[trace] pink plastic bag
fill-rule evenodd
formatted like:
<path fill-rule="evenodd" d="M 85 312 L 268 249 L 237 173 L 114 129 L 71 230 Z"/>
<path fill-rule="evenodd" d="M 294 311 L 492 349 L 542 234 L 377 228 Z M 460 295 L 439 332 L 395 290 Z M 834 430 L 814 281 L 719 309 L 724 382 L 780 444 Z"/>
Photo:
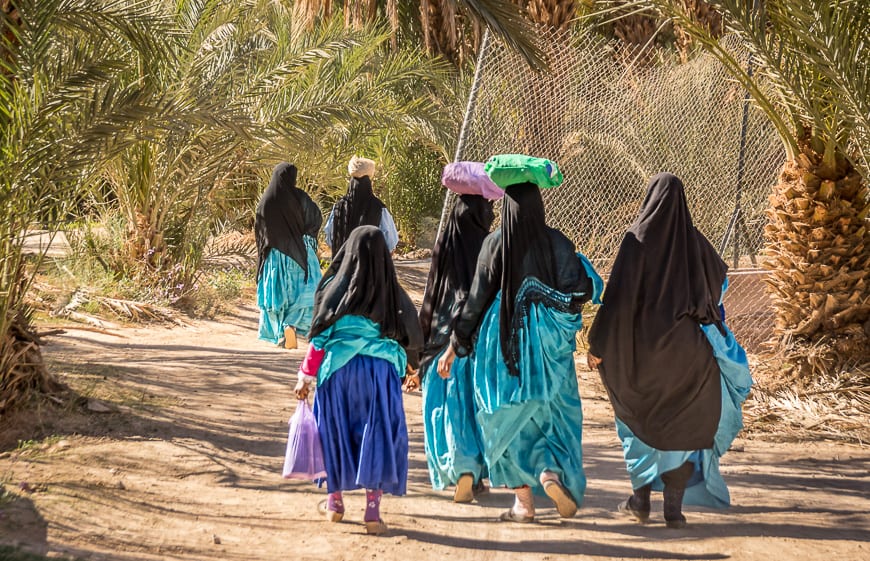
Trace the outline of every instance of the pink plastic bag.
<path fill-rule="evenodd" d="M 326 477 L 322 448 L 319 434 L 315 418 L 307 400 L 299 400 L 296 410 L 289 422 L 289 432 L 282 477 L 289 479 L 299 479 L 312 480 Z"/>

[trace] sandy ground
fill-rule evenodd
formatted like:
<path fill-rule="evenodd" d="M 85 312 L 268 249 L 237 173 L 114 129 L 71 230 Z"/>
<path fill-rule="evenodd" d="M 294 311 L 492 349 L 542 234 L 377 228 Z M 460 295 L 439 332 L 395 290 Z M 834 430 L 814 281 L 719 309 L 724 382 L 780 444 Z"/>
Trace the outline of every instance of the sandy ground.
<path fill-rule="evenodd" d="M 304 352 L 282 350 L 256 339 L 257 310 L 246 306 L 233 316 L 176 327 L 127 328 L 112 335 L 74 329 L 50 338 L 44 352 L 53 369 L 78 391 L 79 398 L 63 417 L 34 412 L 26 425 L 1 437 L 13 445 L 0 454 L 0 479 L 7 493 L 0 501 L 0 543 L 51 556 L 100 560 L 281 560 L 345 559 L 414 560 L 518 559 L 553 560 L 582 555 L 584 559 L 755 560 L 870 560 L 870 449 L 823 441 L 793 443 L 741 438 L 723 460 L 722 470 L 732 492 L 733 507 L 723 512 L 686 507 L 690 526 L 683 530 L 666 530 L 661 515 L 661 495 L 654 495 L 652 524 L 641 526 L 614 511 L 630 488 L 613 426 L 611 410 L 596 375 L 579 369 L 584 411 L 584 456 L 589 482 L 586 498 L 575 519 L 561 520 L 547 500 L 540 500 L 537 524 L 518 525 L 496 521 L 513 499 L 509 491 L 498 488 L 471 505 L 453 504 L 451 493 L 431 490 L 423 454 L 420 393 L 405 395 L 411 448 L 408 496 L 384 498 L 382 512 L 391 529 L 385 537 L 366 537 L 361 523 L 365 499 L 360 491 L 346 494 L 348 513 L 343 524 L 328 524 L 316 510 L 326 493 L 307 482 L 281 479 L 288 420 L 294 410 L 294 373 Z M 423 267 L 405 265 L 407 287 L 419 296 Z M 88 411 L 88 398 L 110 406 L 109 412 Z M 36 430 L 51 437 L 27 441 Z"/>

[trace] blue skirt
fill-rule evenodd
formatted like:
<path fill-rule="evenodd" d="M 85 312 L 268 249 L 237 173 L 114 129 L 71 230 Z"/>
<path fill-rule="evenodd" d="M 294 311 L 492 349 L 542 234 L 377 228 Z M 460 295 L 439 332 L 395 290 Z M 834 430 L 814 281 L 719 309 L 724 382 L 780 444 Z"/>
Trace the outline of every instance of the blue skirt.
<path fill-rule="evenodd" d="M 259 326 L 259 339 L 277 344 L 284 336 L 284 327 L 293 326 L 302 334 L 307 334 L 311 323 L 316 288 L 322 276 L 313 238 L 305 236 L 307 250 L 308 278 L 306 283 L 305 273 L 301 266 L 288 256 L 277 250 L 269 250 L 257 288 L 257 304 L 261 311 Z"/>
<path fill-rule="evenodd" d="M 434 489 L 442 490 L 449 485 L 455 485 L 462 474 L 469 473 L 478 481 L 487 475 L 484 462 L 482 439 L 475 415 L 472 361 L 467 357 L 459 357 L 453 362 L 450 379 L 444 380 L 437 374 L 437 364 L 441 352 L 427 365 L 422 384 L 423 398 L 423 420 L 425 449 L 431 482 Z"/>
<path fill-rule="evenodd" d="M 406 491 L 408 467 L 408 438 L 400 380 L 393 366 L 386 360 L 357 354 L 346 364 L 334 372 L 316 391 L 314 411 L 322 444 L 329 492 L 344 491 L 362 488 L 379 489 L 394 495 L 404 495 Z"/>

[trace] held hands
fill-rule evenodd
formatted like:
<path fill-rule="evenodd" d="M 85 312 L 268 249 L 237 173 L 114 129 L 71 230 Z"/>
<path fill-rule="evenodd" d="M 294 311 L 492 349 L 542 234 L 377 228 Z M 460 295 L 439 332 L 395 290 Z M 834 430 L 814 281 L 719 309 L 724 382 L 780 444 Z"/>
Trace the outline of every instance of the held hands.
<path fill-rule="evenodd" d="M 420 382 L 419 373 L 412 371 L 406 373 L 405 381 L 403 385 L 403 390 L 409 393 L 419 389 L 421 385 Z"/>
<path fill-rule="evenodd" d="M 452 345 L 449 344 L 444 354 L 440 358 L 437 365 L 437 369 L 439 376 L 443 379 L 449 379 L 452 365 L 456 357 L 456 353 Z"/>
<path fill-rule="evenodd" d="M 597 357 L 591 353 L 587 353 L 587 365 L 590 370 L 597 369 L 602 362 L 601 358 Z"/>

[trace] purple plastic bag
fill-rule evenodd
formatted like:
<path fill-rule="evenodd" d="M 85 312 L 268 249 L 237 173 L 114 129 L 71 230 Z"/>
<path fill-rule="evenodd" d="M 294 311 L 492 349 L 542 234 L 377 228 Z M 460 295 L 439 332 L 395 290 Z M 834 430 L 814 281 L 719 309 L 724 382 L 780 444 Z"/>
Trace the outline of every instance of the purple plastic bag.
<path fill-rule="evenodd" d="M 299 400 L 296 410 L 289 422 L 289 432 L 282 477 L 289 479 L 299 479 L 312 480 L 326 477 L 322 448 L 319 434 L 315 418 L 307 400 Z"/>
<path fill-rule="evenodd" d="M 442 184 L 449 189 L 459 194 L 466 194 L 481 195 L 490 200 L 498 200 L 504 196 L 504 191 L 497 186 L 484 171 L 484 164 L 479 162 L 465 161 L 458 161 L 446 165 L 442 173 Z"/>

